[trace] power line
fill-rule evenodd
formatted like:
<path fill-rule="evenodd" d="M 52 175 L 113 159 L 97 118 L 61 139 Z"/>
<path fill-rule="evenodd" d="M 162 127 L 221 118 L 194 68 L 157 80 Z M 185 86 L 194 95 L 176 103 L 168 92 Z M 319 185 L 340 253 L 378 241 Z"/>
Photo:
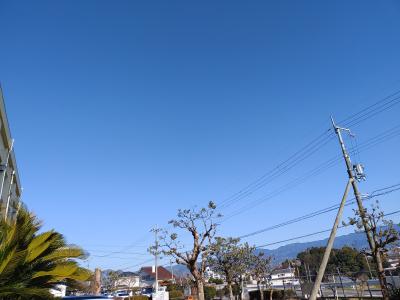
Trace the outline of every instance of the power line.
<path fill-rule="evenodd" d="M 153 260 L 153 258 L 146 260 L 136 264 L 128 266 L 124 268 L 120 269 L 121 271 L 133 268 L 139 266 L 140 266 L 149 262 L 152 262 Z"/>
<path fill-rule="evenodd" d="M 119 254 L 134 255 L 148 255 L 148 252 L 127 252 L 119 251 Z M 84 249 L 87 251 L 93 253 L 91 252 L 98 253 L 109 253 L 109 251 L 93 249 Z"/>
<path fill-rule="evenodd" d="M 268 194 L 245 205 L 226 217 L 220 222 L 223 222 L 231 218 L 241 214 L 254 207 L 264 202 L 281 194 L 282 193 L 299 185 L 321 173 L 332 167 L 342 160 L 340 155 L 336 155 L 336 156 L 326 161 L 315 168 L 311 170 L 305 174 L 293 180 Z M 350 148 L 349 153 L 353 155 L 355 151 L 362 152 L 367 150 L 377 145 L 395 137 L 400 135 L 400 124 L 392 128 L 381 133 L 373 137 L 358 145 L 357 149 Z"/>
<path fill-rule="evenodd" d="M 382 112 L 386 111 L 396 105 L 400 103 L 400 97 L 397 97 L 375 109 L 360 116 L 349 122 L 343 124 L 343 126 L 350 127 L 354 127 L 358 125 L 366 120 L 371 118 L 377 115 Z"/>
<path fill-rule="evenodd" d="M 329 232 L 333 229 L 329 228 L 331 229 L 328 229 L 311 233 L 295 237 L 271 243 L 256 246 L 256 248 L 262 248 L 264 247 L 282 243 L 299 239 L 316 235 L 323 233 Z M 384 214 L 384 216 L 388 216 L 400 213 L 400 210 L 399 210 Z M 337 228 L 339 228 L 348 227 L 342 225 Z M 356 231 L 356 233 L 361 233 L 364 231 Z"/>
<path fill-rule="evenodd" d="M 242 199 L 252 194 L 274 180 L 290 171 L 293 168 L 309 157 L 320 149 L 328 143 L 332 139 L 333 135 L 326 135 L 327 131 L 314 140 L 301 150 L 295 153 L 297 154 L 290 156 L 295 158 L 293 159 L 288 159 L 269 172 L 265 174 L 256 180 L 234 195 L 224 200 L 219 206 L 221 208 L 225 208 Z M 321 140 L 316 143 L 313 143 L 318 140 Z M 298 156 L 297 153 L 302 153 Z M 322 140 L 321 137 L 325 137 Z"/>
<path fill-rule="evenodd" d="M 103 258 L 111 259 L 116 259 L 131 260 L 134 258 L 130 257 L 126 257 L 112 256 L 109 256 Z M 102 258 L 104 257 L 100 255 L 95 255 L 91 254 L 90 257 L 93 257 Z"/>
<path fill-rule="evenodd" d="M 138 243 L 142 242 L 148 239 L 149 237 L 149 235 L 147 234 L 145 235 L 144 235 L 135 242 L 127 246 L 122 248 L 121 250 L 115 251 L 111 251 L 106 254 L 97 257 L 105 257 L 110 256 L 114 254 L 119 254 L 124 252 L 125 251 L 135 247 L 137 244 Z"/>
<path fill-rule="evenodd" d="M 315 211 L 299 217 L 277 224 L 237 237 L 242 239 L 263 233 L 272 230 L 303 221 L 323 214 L 333 211 L 337 210 L 340 204 L 336 204 L 329 207 Z M 400 190 L 400 183 L 375 190 L 368 196 L 363 198 L 363 201 L 369 200 L 376 197 L 388 194 Z M 355 198 L 353 198 L 344 205 L 349 206 L 355 203 Z"/>
<path fill-rule="evenodd" d="M 219 204 L 219 208 L 225 208 L 242 199 L 252 194 L 263 187 L 267 184 L 286 173 L 316 152 L 329 142 L 334 136 L 332 132 L 328 129 L 314 139 L 276 167 L 249 184 L 238 192 L 225 199 Z M 400 103 L 400 97 L 392 98 L 400 93 L 400 89 L 394 93 L 373 104 L 341 121 L 348 126 L 350 125 L 355 126 Z"/>
<path fill-rule="evenodd" d="M 222 201 L 219 206 L 221 208 L 226 208 L 257 191 L 272 181 L 286 173 L 319 150 L 328 143 L 334 136 L 330 129 L 328 129 L 319 135 L 286 159 L 275 168 L 266 173 L 246 186 L 241 190 Z M 355 126 L 383 112 L 400 103 L 400 97 L 392 97 L 399 94 L 400 90 L 392 94 L 352 115 L 340 122 L 348 126 Z M 310 177 L 324 171 L 324 167 L 329 167 L 336 164 L 337 157 L 326 162 L 302 177 L 297 179 L 267 195 L 268 197 L 257 200 L 262 202 L 276 196 L 281 193 L 294 186 L 302 183 Z M 389 132 L 386 136 L 382 136 L 378 139 L 369 141 L 369 144 L 364 145 L 364 151 L 382 142 L 399 134 L 398 132 Z M 123 248 L 119 251 L 112 251 L 107 254 L 97 256 L 100 257 L 109 257 L 114 254 L 119 254 L 126 250 L 135 247 L 136 242 Z M 250 208 L 247 206 L 244 211 L 242 208 L 239 213 L 241 213 Z M 229 218 L 238 214 L 229 215 Z M 146 234 L 145 239 L 150 238 Z M 258 205 L 259 203 L 254 204 Z"/>
<path fill-rule="evenodd" d="M 385 105 L 385 102 L 389 100 L 389 102 L 392 102 L 391 98 L 395 96 L 400 94 L 400 90 L 398 90 L 393 93 L 376 102 L 353 114 L 338 122 L 341 124 L 345 124 L 347 127 L 349 122 L 353 119 L 361 114 L 369 113 L 367 111 L 373 108 L 373 111 L 375 108 L 373 107 L 376 107 L 381 104 Z"/>

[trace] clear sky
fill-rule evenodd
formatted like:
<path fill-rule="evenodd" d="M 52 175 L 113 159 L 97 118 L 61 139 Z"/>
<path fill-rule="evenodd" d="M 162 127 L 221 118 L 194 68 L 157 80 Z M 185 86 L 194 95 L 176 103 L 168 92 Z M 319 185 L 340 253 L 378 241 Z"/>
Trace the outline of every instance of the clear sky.
<path fill-rule="evenodd" d="M 400 89 L 400 3 L 395 1 L 170 1 L 0 1 L 0 79 L 7 107 L 24 194 L 23 201 L 45 222 L 45 228 L 54 228 L 65 234 L 69 242 L 81 245 L 91 252 L 90 267 L 99 266 L 103 268 L 134 265 L 149 258 L 144 252 L 152 237 L 148 230 L 155 224 L 162 226 L 181 208 L 205 205 L 210 200 L 221 202 L 273 168 L 330 126 L 329 118 L 331 114 L 340 120 Z M 243 212 L 221 224 L 220 234 L 238 236 L 339 202 L 346 181 L 346 173 L 342 162 L 304 183 L 254 207 L 250 204 L 339 153 L 337 142 L 333 140 L 287 174 L 222 211 L 226 215 L 239 210 Z M 359 154 L 369 178 L 360 187 L 363 193 L 399 182 L 399 152 L 400 140 L 398 136 Z M 335 214 L 328 214 L 314 219 L 252 237 L 248 242 L 263 244 L 329 228 Z M 400 104 L 353 128 L 360 143 L 400 123 Z M 399 192 L 380 198 L 382 207 L 389 212 L 400 208 Z M 323 238 L 324 234 L 303 240 Z"/>

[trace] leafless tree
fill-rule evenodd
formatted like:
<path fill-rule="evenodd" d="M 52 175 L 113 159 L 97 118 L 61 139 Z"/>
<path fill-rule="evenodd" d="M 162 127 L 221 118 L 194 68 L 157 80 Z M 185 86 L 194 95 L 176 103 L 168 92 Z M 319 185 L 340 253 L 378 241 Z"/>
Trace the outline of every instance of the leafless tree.
<path fill-rule="evenodd" d="M 375 245 L 374 249 L 365 252 L 367 255 L 372 257 L 377 267 L 378 277 L 384 298 L 384 299 L 388 299 L 389 291 L 386 283 L 386 279 L 383 266 L 384 257 L 390 248 L 390 246 L 395 246 L 398 242 L 400 238 L 399 233 L 394 227 L 393 222 L 390 220 L 385 219 L 385 213 L 380 209 L 378 200 L 376 203 L 370 207 L 372 209 L 364 209 L 364 213 L 368 224 L 370 234 L 372 235 Z M 354 209 L 355 217 L 349 219 L 349 223 L 348 224 L 356 226 L 358 230 L 365 230 L 361 216 L 360 211 Z"/>
<path fill-rule="evenodd" d="M 174 228 L 189 234 L 193 242 L 191 249 L 185 249 L 182 242 L 181 236 L 176 232 L 171 232 L 165 231 L 160 237 L 161 243 L 160 245 L 165 255 L 172 256 L 178 264 L 185 265 L 189 270 L 194 279 L 196 285 L 199 300 L 204 300 L 204 274 L 206 267 L 207 258 L 210 252 L 210 247 L 213 239 L 216 233 L 216 229 L 218 225 L 216 222 L 221 215 L 216 213 L 216 206 L 211 200 L 206 208 L 196 209 L 178 209 L 177 218 L 170 221 L 169 222 Z"/>

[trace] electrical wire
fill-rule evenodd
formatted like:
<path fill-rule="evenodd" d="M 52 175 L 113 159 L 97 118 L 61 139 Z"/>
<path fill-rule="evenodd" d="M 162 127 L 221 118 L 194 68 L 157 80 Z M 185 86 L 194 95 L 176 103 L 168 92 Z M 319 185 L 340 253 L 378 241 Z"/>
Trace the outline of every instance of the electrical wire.
<path fill-rule="evenodd" d="M 305 182 L 309 179 L 314 177 L 326 171 L 330 168 L 334 166 L 343 159 L 341 155 L 336 155 L 336 156 L 326 161 L 315 168 L 311 170 L 305 174 L 274 190 L 268 194 L 245 205 L 224 218 L 220 223 L 224 222 L 253 208 L 261 204 L 266 201 L 271 199 Z M 369 139 L 359 145 L 358 149 L 350 148 L 349 150 L 349 154 L 354 155 L 355 151 L 362 152 L 368 150 L 377 145 L 387 141 L 399 135 L 400 135 L 400 124 L 392 128 L 381 133 L 372 138 Z"/>
<path fill-rule="evenodd" d="M 145 235 L 144 235 L 135 242 L 129 245 L 124 247 L 120 250 L 116 251 L 111 251 L 106 254 L 98 256 L 99 257 L 105 257 L 112 256 L 114 254 L 119 254 L 124 252 L 125 251 L 135 247 L 139 243 L 144 241 L 150 238 L 151 237 L 147 234 Z"/>
<path fill-rule="evenodd" d="M 256 248 L 262 248 L 268 246 L 279 244 L 299 239 L 316 235 L 323 233 L 329 232 L 333 229 L 327 229 L 325 230 L 319 231 L 303 235 L 279 241 L 256 246 Z M 388 216 L 400 213 L 400 210 L 399 210 L 384 214 L 384 216 Z M 339 229 L 348 226 L 339 225 L 341 226 L 338 226 Z M 356 233 L 360 233 L 364 231 L 357 232 L 356 230 Z"/>
<path fill-rule="evenodd" d="M 249 196 L 272 181 L 286 173 L 316 152 L 329 142 L 334 135 L 330 128 L 328 129 L 314 139 L 276 167 L 246 186 L 238 192 L 225 199 L 218 205 L 221 210 L 244 198 Z M 392 98 L 400 93 L 400 89 L 394 93 L 350 116 L 340 122 L 347 126 L 355 126 L 379 114 L 400 103 L 400 97 Z"/>
<path fill-rule="evenodd" d="M 296 223 L 336 210 L 339 208 L 340 204 L 336 204 L 325 208 L 321 209 L 307 214 L 275 225 L 270 226 L 250 233 L 239 236 L 238 238 L 242 239 L 246 238 L 279 228 Z M 368 200 L 400 190 L 400 183 L 386 187 L 375 190 L 368 196 L 362 198 L 363 202 L 364 201 Z M 349 206 L 357 202 L 354 197 L 345 204 L 345 206 Z"/>

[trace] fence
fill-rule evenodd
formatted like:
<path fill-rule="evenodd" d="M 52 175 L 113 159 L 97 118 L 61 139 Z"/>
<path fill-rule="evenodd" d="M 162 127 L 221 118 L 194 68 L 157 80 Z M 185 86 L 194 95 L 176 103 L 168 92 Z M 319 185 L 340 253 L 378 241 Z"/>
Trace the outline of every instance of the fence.
<path fill-rule="evenodd" d="M 341 272 L 338 268 L 338 272 L 330 273 L 325 275 L 318 294 L 318 297 L 322 299 L 347 299 L 351 298 L 376 299 L 382 298 L 382 293 L 379 282 L 375 274 L 371 272 L 358 272 L 354 273 L 346 272 Z M 308 274 L 305 276 L 295 276 L 278 279 L 280 284 L 274 284 L 274 280 L 266 281 L 263 289 L 268 290 L 272 289 L 284 292 L 275 294 L 280 300 L 283 295 L 290 295 L 289 299 L 294 296 L 298 298 L 307 299 L 311 293 L 316 274 Z M 389 291 L 394 295 L 399 292 L 400 284 L 400 277 L 390 274 L 386 274 L 386 280 Z M 247 291 L 253 293 L 252 299 L 258 299 L 254 292 L 257 286 L 247 285 Z M 395 296 L 392 299 L 400 299 Z M 288 296 L 283 297 L 288 299 Z M 264 298 L 269 300 L 269 297 Z"/>

